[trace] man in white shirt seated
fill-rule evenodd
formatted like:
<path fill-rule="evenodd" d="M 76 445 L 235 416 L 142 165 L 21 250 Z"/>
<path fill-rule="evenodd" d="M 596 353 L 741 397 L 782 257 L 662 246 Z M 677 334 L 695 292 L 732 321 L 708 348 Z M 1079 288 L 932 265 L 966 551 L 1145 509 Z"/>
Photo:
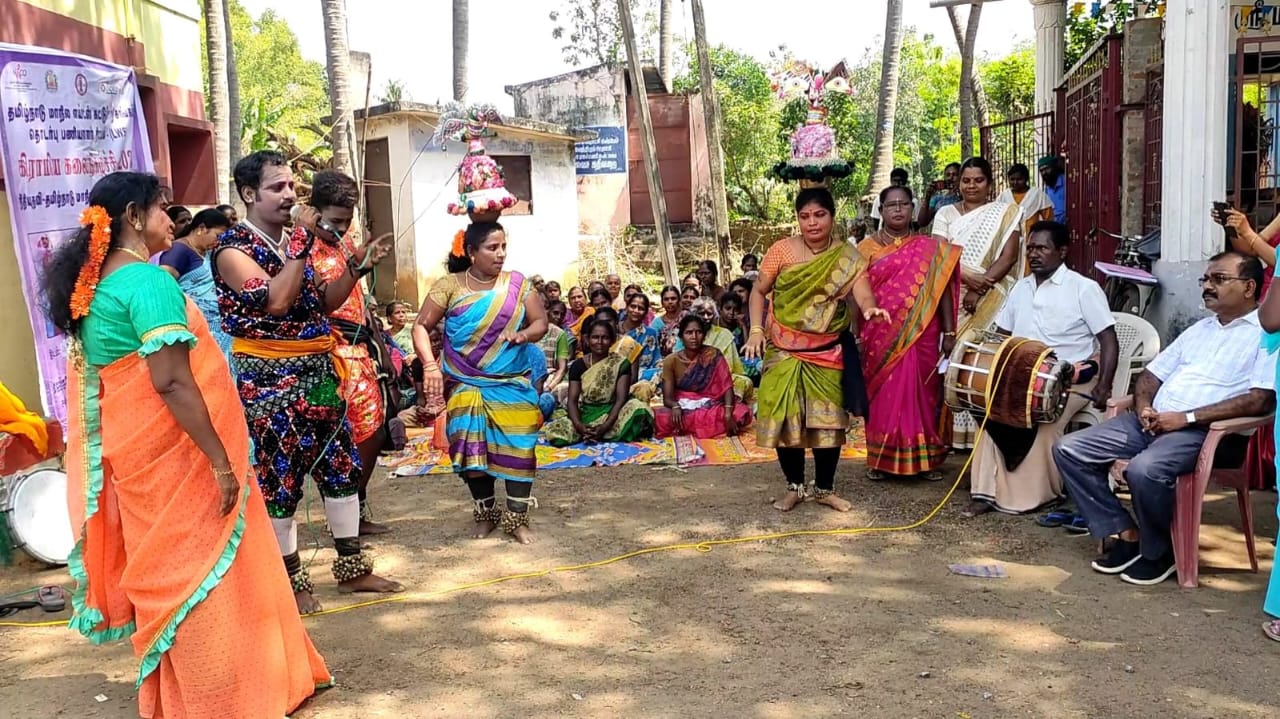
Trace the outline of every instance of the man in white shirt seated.
<path fill-rule="evenodd" d="M 995 321 L 1001 334 L 1040 341 L 1052 349 L 1059 360 L 1073 363 L 1077 379 L 1059 420 L 1029 428 L 1003 426 L 989 419 L 973 451 L 970 480 L 972 501 L 964 515 L 973 516 L 992 510 L 1013 514 L 1030 512 L 1062 499 L 1062 481 L 1052 462 L 1052 446 L 1063 434 L 1070 419 L 1091 401 L 1098 407 L 1106 407 L 1119 352 L 1114 318 L 1100 285 L 1064 266 L 1070 234 L 1065 226 L 1048 220 L 1032 224 L 1025 246 L 1031 274 L 1016 283 Z"/>
<path fill-rule="evenodd" d="M 1194 468 L 1209 425 L 1214 421 L 1267 414 L 1275 407 L 1274 377 L 1275 357 L 1262 348 L 1257 306 L 1264 271 L 1259 259 L 1227 251 L 1212 258 L 1201 281 L 1205 306 L 1215 314 L 1189 327 L 1144 370 L 1135 383 L 1133 411 L 1060 439 L 1053 449 L 1054 461 L 1096 540 L 1119 535 L 1111 551 L 1091 564 L 1097 572 L 1120 575 L 1125 582 L 1142 585 L 1159 584 L 1175 572 L 1170 530 L 1175 508 L 1176 479 Z M 1114 460 L 1130 460 L 1125 472 L 1135 514 L 1132 518 L 1109 488 L 1108 471 Z"/>

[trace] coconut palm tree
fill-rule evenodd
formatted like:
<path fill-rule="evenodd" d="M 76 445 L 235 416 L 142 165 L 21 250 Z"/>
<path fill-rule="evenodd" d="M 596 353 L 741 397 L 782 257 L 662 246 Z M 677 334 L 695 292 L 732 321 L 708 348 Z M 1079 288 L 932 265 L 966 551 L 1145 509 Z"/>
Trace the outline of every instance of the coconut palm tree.
<path fill-rule="evenodd" d="M 985 96 L 978 100 L 982 92 L 974 57 L 982 4 L 978 2 L 971 5 L 964 33 L 961 36 L 959 15 L 954 7 L 947 8 L 958 43 L 962 60 L 959 97 L 960 105 L 960 141 L 961 157 L 966 158 L 973 156 L 973 135 L 976 128 L 980 125 L 986 124 Z M 982 107 L 982 112 L 978 112 L 979 103 Z"/>
<path fill-rule="evenodd" d="M 216 197 L 219 204 L 230 201 L 230 181 L 231 175 L 230 154 L 229 99 L 227 85 L 227 51 L 228 41 L 224 16 L 226 0 L 205 0 L 204 8 L 209 94 L 208 101 L 214 137 L 215 170 L 218 178 L 215 184 Z"/>
<path fill-rule="evenodd" d="M 894 158 L 894 126 L 899 85 L 902 39 L 903 0 L 888 0 L 886 9 L 887 13 L 882 56 L 882 67 L 877 115 L 875 143 L 866 194 L 871 195 L 888 185 Z"/>
<path fill-rule="evenodd" d="M 320 0 L 323 13 L 331 111 L 333 125 L 330 134 L 332 150 L 332 167 L 355 177 L 353 154 L 352 102 L 350 95 L 350 55 L 347 36 L 347 24 L 345 0 Z"/>
<path fill-rule="evenodd" d="M 465 102 L 468 91 L 468 78 L 469 16 L 469 0 L 453 0 L 452 6 L 453 32 L 453 99 L 458 102 Z"/>
<path fill-rule="evenodd" d="M 229 12 L 230 0 L 221 0 L 224 24 L 227 65 L 227 85 L 229 105 L 228 117 L 229 129 L 229 164 L 233 168 L 243 155 L 242 137 L 243 133 L 243 122 L 240 101 L 240 85 L 234 47 L 234 41 Z"/>
<path fill-rule="evenodd" d="M 659 73 L 668 90 L 672 87 L 674 54 L 674 20 L 672 0 L 659 0 Z"/>

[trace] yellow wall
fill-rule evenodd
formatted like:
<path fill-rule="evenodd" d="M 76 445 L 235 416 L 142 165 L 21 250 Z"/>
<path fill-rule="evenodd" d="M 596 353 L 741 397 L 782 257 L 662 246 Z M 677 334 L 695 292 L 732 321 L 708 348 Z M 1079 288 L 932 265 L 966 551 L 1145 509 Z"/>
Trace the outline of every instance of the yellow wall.
<path fill-rule="evenodd" d="M 10 218 L 7 198 L 0 192 L 0 381 L 23 400 L 30 410 L 41 412 L 41 400 L 33 337 L 22 287 L 14 244 L 11 239 Z"/>
<path fill-rule="evenodd" d="M 19 0 L 27 4 L 54 12 L 122 35 L 135 37 L 143 43 L 146 51 L 147 72 L 156 76 L 162 81 L 186 89 L 202 92 L 203 84 L 199 59 L 201 4 L 198 0 Z"/>

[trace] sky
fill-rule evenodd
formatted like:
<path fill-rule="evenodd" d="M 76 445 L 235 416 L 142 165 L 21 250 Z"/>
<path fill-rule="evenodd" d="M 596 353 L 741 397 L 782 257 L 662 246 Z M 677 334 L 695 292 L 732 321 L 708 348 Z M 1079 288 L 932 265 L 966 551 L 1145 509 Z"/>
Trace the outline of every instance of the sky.
<path fill-rule="evenodd" d="M 775 9 L 784 4 L 771 0 L 704 0 L 708 41 L 713 45 L 723 44 L 763 59 L 780 44 L 786 44 L 796 56 L 827 67 L 842 59 L 858 60 L 869 47 L 879 48 L 885 21 L 884 0 L 806 0 L 803 17 L 780 15 L 771 19 L 743 9 L 753 5 Z M 451 99 L 452 28 L 450 0 L 347 0 L 350 49 L 372 54 L 373 101 L 391 78 L 403 83 L 411 100 L 430 104 Z M 561 59 L 561 42 L 551 37 L 550 12 L 563 7 L 563 0 L 470 0 L 469 101 L 494 103 L 501 111 L 511 111 L 511 101 L 502 88 L 574 70 Z M 1035 37 L 1030 0 L 991 0 L 984 6 L 977 47 L 979 53 L 998 57 L 1019 41 Z M 240 0 L 253 16 L 270 7 L 287 20 L 297 35 L 303 56 L 323 64 L 325 59 L 322 14 L 317 0 Z M 956 47 L 946 10 L 929 8 L 929 0 L 906 0 L 904 25 L 936 36 L 947 49 Z M 676 43 L 692 42 L 693 35 L 689 0 L 676 0 Z M 840 8 L 840 18 L 826 19 L 809 15 L 820 7 Z"/>

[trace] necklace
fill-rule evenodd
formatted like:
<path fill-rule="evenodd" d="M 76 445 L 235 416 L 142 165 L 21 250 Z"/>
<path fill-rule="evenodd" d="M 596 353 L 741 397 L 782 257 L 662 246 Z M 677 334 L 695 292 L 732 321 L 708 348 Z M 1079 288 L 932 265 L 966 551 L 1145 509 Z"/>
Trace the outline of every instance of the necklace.
<path fill-rule="evenodd" d="M 881 244 L 886 246 L 899 244 L 906 239 L 908 235 L 897 237 L 890 235 L 882 229 L 878 234 L 878 240 Z M 886 238 L 889 242 L 885 242 Z"/>
<path fill-rule="evenodd" d="M 277 254 L 279 258 L 284 259 L 287 240 L 287 236 L 283 230 L 280 238 L 274 240 L 264 231 L 245 217 L 242 221 L 249 229 L 259 236 L 270 249 Z"/>
<path fill-rule="evenodd" d="M 474 279 L 481 284 L 494 283 L 498 277 L 496 276 L 487 280 L 482 279 L 472 274 L 471 270 L 469 269 L 464 272 L 464 283 L 468 291 L 473 292 L 478 291 L 471 287 L 470 279 Z"/>
<path fill-rule="evenodd" d="M 811 255 L 815 256 L 825 251 L 830 248 L 833 239 L 829 236 L 826 241 L 821 250 L 814 249 L 808 242 L 802 239 L 802 242 Z"/>
<path fill-rule="evenodd" d="M 145 263 L 149 262 L 149 258 L 136 251 L 126 247 L 118 247 L 114 249 L 130 255 L 140 261 Z"/>

